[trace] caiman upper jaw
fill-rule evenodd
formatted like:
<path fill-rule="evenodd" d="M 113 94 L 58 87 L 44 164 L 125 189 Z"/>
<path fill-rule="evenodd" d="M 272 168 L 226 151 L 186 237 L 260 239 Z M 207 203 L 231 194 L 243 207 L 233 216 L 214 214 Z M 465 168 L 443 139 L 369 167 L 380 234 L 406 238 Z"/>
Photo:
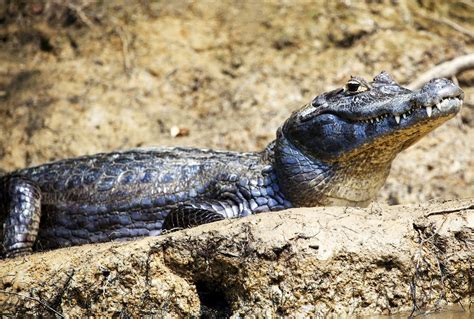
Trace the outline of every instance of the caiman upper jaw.
<path fill-rule="evenodd" d="M 437 103 L 425 106 L 421 105 L 414 104 L 414 106 L 403 112 L 395 112 L 385 113 L 379 116 L 373 117 L 367 119 L 359 120 L 356 122 L 370 123 L 374 123 L 379 122 L 386 118 L 391 117 L 394 119 L 397 124 L 400 124 L 401 120 L 406 118 L 418 109 L 424 108 L 426 112 L 428 119 L 434 115 L 446 115 L 452 113 L 456 113 L 461 107 L 463 103 L 463 97 L 461 96 L 459 97 L 447 97 L 442 99 Z"/>
<path fill-rule="evenodd" d="M 402 119 L 406 119 L 413 114 L 419 120 L 425 118 L 453 115 L 459 111 L 463 103 L 464 94 L 462 90 L 451 81 L 444 79 L 434 79 L 426 84 L 420 91 L 416 92 L 412 98 L 405 102 L 403 102 L 398 105 L 394 105 L 392 109 L 386 110 L 383 114 L 358 120 L 356 122 L 371 123 L 375 123 L 381 121 L 386 118 L 392 118 L 396 124 L 400 125 Z"/>
<path fill-rule="evenodd" d="M 423 109 L 424 107 L 426 113 L 421 113 L 422 116 L 425 115 L 429 118 L 433 116 L 445 116 L 457 113 L 462 106 L 463 102 L 462 96 L 458 97 L 447 97 L 443 98 L 438 102 L 434 104 L 423 106 L 425 105 L 416 105 L 403 113 L 393 114 L 396 123 L 400 125 L 401 119 L 405 119 L 418 109 Z"/>

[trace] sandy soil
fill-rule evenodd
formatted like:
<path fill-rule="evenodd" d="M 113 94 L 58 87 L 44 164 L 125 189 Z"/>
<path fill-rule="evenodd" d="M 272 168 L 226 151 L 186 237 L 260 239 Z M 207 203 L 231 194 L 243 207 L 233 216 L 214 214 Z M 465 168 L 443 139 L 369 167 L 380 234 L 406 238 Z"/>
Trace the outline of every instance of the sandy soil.
<path fill-rule="evenodd" d="M 323 91 L 343 84 L 351 74 L 371 78 L 383 69 L 389 71 L 402 83 L 408 83 L 418 74 L 438 63 L 474 51 L 473 38 L 461 31 L 472 30 L 474 23 L 473 5 L 467 1 L 409 1 L 364 3 L 356 1 L 319 1 L 305 2 L 269 1 L 264 3 L 224 1 L 175 1 L 171 2 L 147 1 L 2 1 L 0 6 L 0 167 L 6 171 L 67 157 L 142 146 L 175 145 L 251 151 L 261 149 L 274 138 L 276 129 L 292 111 Z M 437 198 L 462 198 L 474 195 L 474 71 L 457 75 L 466 95 L 466 105 L 460 115 L 399 156 L 379 199 L 381 203 L 414 203 Z M 184 136 L 172 137 L 180 129 Z"/>

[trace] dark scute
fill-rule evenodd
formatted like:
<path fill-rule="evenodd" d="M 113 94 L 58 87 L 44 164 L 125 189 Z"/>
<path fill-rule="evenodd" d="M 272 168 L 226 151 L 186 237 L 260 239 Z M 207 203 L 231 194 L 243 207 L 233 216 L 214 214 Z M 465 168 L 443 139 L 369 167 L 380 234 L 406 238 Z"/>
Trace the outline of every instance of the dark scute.
<path fill-rule="evenodd" d="M 82 177 L 78 175 L 73 175 L 67 180 L 66 187 L 68 189 L 72 189 L 76 188 L 82 184 Z"/>
<path fill-rule="evenodd" d="M 118 177 L 123 171 L 124 170 L 124 166 L 119 164 L 114 164 L 106 167 L 105 174 L 108 176 L 114 177 Z"/>
<path fill-rule="evenodd" d="M 113 188 L 114 184 L 115 184 L 116 178 L 112 177 L 107 177 L 100 180 L 97 185 L 97 190 L 100 191 L 107 191 Z"/>
<path fill-rule="evenodd" d="M 159 179 L 160 182 L 163 183 L 171 183 L 174 179 L 174 178 L 173 174 L 169 173 L 164 173 L 166 174 L 161 175 Z"/>
<path fill-rule="evenodd" d="M 135 174 L 132 172 L 124 172 L 120 177 L 120 183 L 123 184 L 128 184 L 132 183 L 135 179 Z"/>
<path fill-rule="evenodd" d="M 84 183 L 87 184 L 91 184 L 98 180 L 102 174 L 102 173 L 100 170 L 96 169 L 92 169 L 86 173 L 84 177 Z"/>
<path fill-rule="evenodd" d="M 149 183 L 156 179 L 157 175 L 158 177 L 158 172 L 154 170 L 148 169 L 146 170 L 145 170 L 141 179 L 141 182 L 144 183 Z"/>

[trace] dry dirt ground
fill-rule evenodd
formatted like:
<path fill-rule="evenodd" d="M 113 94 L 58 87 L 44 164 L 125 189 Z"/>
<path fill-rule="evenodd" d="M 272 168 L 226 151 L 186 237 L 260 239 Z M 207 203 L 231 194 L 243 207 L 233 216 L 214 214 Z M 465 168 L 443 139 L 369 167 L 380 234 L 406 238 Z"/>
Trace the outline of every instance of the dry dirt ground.
<path fill-rule="evenodd" d="M 336 207 L 302 208 L 213 223 L 163 236 L 151 237 L 127 243 L 112 242 L 99 245 L 86 245 L 0 261 L 0 311 L 16 317 L 51 316 L 56 312 L 71 318 L 92 316 L 107 318 L 183 318 L 187 317 L 220 318 L 263 318 L 282 317 L 301 318 L 352 317 L 408 311 L 402 318 L 407 318 L 412 309 L 416 314 L 434 311 L 448 304 L 456 304 L 465 311 L 452 314 L 458 319 L 469 318 L 473 304 L 472 285 L 474 257 L 474 199 L 409 206 L 389 206 L 363 209 Z"/>
<path fill-rule="evenodd" d="M 382 70 L 390 72 L 401 83 L 409 83 L 421 73 L 439 63 L 474 51 L 474 3 L 465 0 L 375 1 L 170 1 L 0 0 L 0 168 L 6 171 L 72 156 L 144 146 L 190 146 L 249 151 L 260 150 L 274 138 L 276 130 L 292 111 L 311 100 L 316 94 L 341 85 L 353 74 L 370 79 Z M 432 199 L 456 199 L 473 197 L 474 191 L 474 71 L 465 71 L 455 77 L 465 92 L 465 105 L 460 115 L 438 129 L 399 156 L 394 162 L 391 174 L 374 207 L 386 204 L 424 203 Z M 193 308 L 198 302 L 195 294 L 182 296 Z"/>

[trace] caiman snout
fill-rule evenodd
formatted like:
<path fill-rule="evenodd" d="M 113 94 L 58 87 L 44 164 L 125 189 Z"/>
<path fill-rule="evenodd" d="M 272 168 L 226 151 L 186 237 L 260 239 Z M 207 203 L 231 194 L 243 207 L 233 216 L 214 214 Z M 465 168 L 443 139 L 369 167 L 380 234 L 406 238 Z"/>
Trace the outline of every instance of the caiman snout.
<path fill-rule="evenodd" d="M 464 98 L 464 93 L 460 87 L 450 80 L 443 78 L 434 79 L 425 84 L 421 89 L 417 95 L 416 93 L 415 100 L 416 104 L 424 107 L 431 106 L 435 107 L 442 106 L 455 106 L 460 107 Z"/>

